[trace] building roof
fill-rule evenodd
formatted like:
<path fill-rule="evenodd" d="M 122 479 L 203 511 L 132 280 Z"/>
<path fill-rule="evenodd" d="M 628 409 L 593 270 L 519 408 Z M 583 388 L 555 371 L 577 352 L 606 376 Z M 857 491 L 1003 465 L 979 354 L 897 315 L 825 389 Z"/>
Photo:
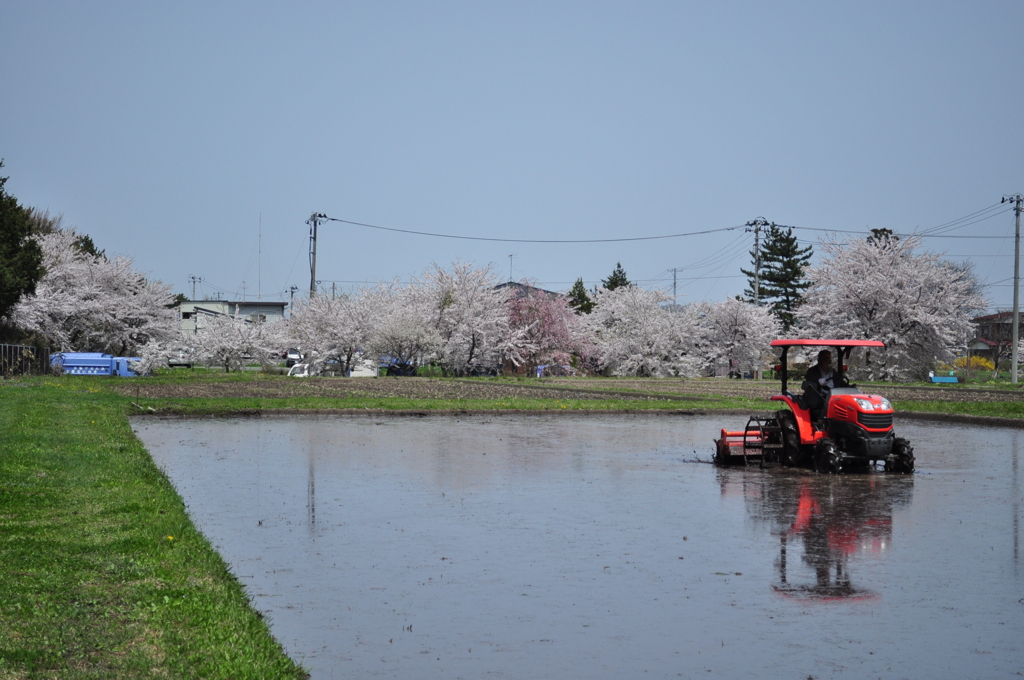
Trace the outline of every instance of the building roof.
<path fill-rule="evenodd" d="M 211 304 L 239 306 L 252 306 L 285 307 L 290 303 L 286 302 L 257 300 L 238 301 L 219 299 L 206 299 L 202 300 L 185 300 L 180 304 L 199 305 L 207 305 Z"/>
<path fill-rule="evenodd" d="M 546 290 L 518 282 L 511 281 L 495 285 L 496 291 L 507 287 L 510 291 L 510 297 L 517 298 L 542 295 L 550 299 L 555 299 L 567 296 L 560 293 Z"/>
<path fill-rule="evenodd" d="M 1003 311 L 988 315 L 976 317 L 971 319 L 972 323 L 998 322 L 1011 323 L 1013 314 L 1012 311 Z"/>

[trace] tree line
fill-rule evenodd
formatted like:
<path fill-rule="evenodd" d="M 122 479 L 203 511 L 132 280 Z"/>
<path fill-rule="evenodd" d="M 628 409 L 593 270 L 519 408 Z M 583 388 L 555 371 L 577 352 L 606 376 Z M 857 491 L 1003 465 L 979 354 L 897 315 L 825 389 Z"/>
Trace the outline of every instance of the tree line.
<path fill-rule="evenodd" d="M 969 320 L 987 304 L 970 269 L 920 250 L 921 240 L 875 229 L 868 238 L 823 241 L 818 265 L 811 265 L 812 247 L 800 245 L 790 229 L 770 224 L 759 252 L 750 252 L 756 267 L 742 270 L 750 284 L 744 294 L 721 301 L 671 305 L 669 295 L 630 283 L 622 264 L 590 291 L 579 278 L 567 295 L 553 295 L 530 286 L 500 286 L 494 269 L 457 261 L 447 268 L 434 264 L 409 283 L 382 282 L 339 297 L 320 295 L 296 303 L 288 320 L 264 325 L 239 316 L 203 317 L 195 333 L 181 333 L 171 287 L 145 278 L 126 257 L 109 257 L 86 235 L 62 226 L 58 218 L 21 206 L 5 189 L 6 178 L 0 178 L 0 328 L 5 340 L 32 340 L 60 351 L 98 351 L 142 357 L 142 368 L 166 364 L 167 357 L 187 350 L 192 359 L 233 370 L 245 362 L 273 363 L 284 347 L 301 347 L 311 362 L 346 372 L 362 360 L 383 361 L 408 372 L 428 363 L 453 376 L 503 369 L 530 373 L 538 366 L 567 367 L 580 372 L 654 377 L 708 375 L 718 367 L 756 371 L 772 360 L 767 343 L 781 335 L 877 339 L 887 343 L 886 351 L 863 357 L 865 377 L 894 380 L 920 377 L 938 361 L 950 360 L 974 332 Z"/>

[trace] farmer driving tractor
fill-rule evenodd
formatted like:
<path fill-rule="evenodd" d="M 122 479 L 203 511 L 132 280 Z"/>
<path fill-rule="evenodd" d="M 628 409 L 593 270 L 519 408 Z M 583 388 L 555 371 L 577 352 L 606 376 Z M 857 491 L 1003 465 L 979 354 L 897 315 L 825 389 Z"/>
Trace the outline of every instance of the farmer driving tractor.
<path fill-rule="evenodd" d="M 781 392 L 769 398 L 786 406 L 775 413 L 752 414 L 742 431 L 721 430 L 721 438 L 716 440 L 716 462 L 725 465 L 736 463 L 747 464 L 752 460 L 761 464 L 779 463 L 786 467 L 812 467 L 819 472 L 830 473 L 852 470 L 868 470 L 883 461 L 887 472 L 912 473 L 914 469 L 913 448 L 906 439 L 894 436 L 892 403 L 882 396 L 867 393 L 847 382 L 844 363 L 854 348 L 884 348 L 882 341 L 861 339 L 812 339 L 796 338 L 772 340 L 771 346 L 781 348 L 778 367 L 781 380 Z M 797 396 L 788 390 L 788 351 L 793 348 L 830 347 L 817 353 L 818 362 L 808 370 L 802 385 L 804 396 Z"/>
<path fill-rule="evenodd" d="M 823 419 L 826 414 L 826 409 L 832 389 L 837 386 L 846 386 L 847 381 L 842 378 L 837 379 L 832 369 L 832 356 L 830 350 L 821 350 L 817 356 L 817 363 L 809 368 L 802 385 L 804 399 L 811 413 L 813 420 L 817 421 Z"/>

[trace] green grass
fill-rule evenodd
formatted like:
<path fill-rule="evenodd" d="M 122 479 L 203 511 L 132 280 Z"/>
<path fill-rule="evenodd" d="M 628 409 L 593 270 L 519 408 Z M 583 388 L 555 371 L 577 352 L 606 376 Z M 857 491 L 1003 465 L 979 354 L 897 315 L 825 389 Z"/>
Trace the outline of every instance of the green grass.
<path fill-rule="evenodd" d="M 126 418 L 128 399 L 109 393 L 99 382 L 69 378 L 8 381 L 0 386 L 0 656 L 0 678 L 300 678 L 306 676 L 270 636 L 266 623 L 249 605 L 241 587 L 208 542 L 195 530 L 179 497 L 131 431 Z"/>
<path fill-rule="evenodd" d="M 1018 401 L 996 402 L 970 401 L 895 401 L 893 406 L 897 415 L 901 412 L 926 412 L 999 417 L 1017 419 L 1024 418 L 1024 402 Z"/>

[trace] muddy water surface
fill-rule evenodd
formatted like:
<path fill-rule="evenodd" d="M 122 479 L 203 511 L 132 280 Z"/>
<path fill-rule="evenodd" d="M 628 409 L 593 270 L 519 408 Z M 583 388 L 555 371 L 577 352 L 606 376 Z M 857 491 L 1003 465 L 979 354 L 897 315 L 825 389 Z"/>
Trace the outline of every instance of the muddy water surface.
<path fill-rule="evenodd" d="M 718 428 L 742 425 L 737 417 L 570 416 L 305 417 L 209 420 L 135 420 L 134 428 L 185 499 L 191 515 L 238 576 L 286 649 L 318 678 L 631 678 L 644 677 L 927 678 L 1015 677 L 1024 670 L 1024 577 L 1020 541 L 1024 499 L 1024 432 L 937 424 L 897 424 L 917 448 L 917 475 L 860 474 L 833 478 L 789 470 L 717 469 L 694 459 L 709 459 Z"/>

